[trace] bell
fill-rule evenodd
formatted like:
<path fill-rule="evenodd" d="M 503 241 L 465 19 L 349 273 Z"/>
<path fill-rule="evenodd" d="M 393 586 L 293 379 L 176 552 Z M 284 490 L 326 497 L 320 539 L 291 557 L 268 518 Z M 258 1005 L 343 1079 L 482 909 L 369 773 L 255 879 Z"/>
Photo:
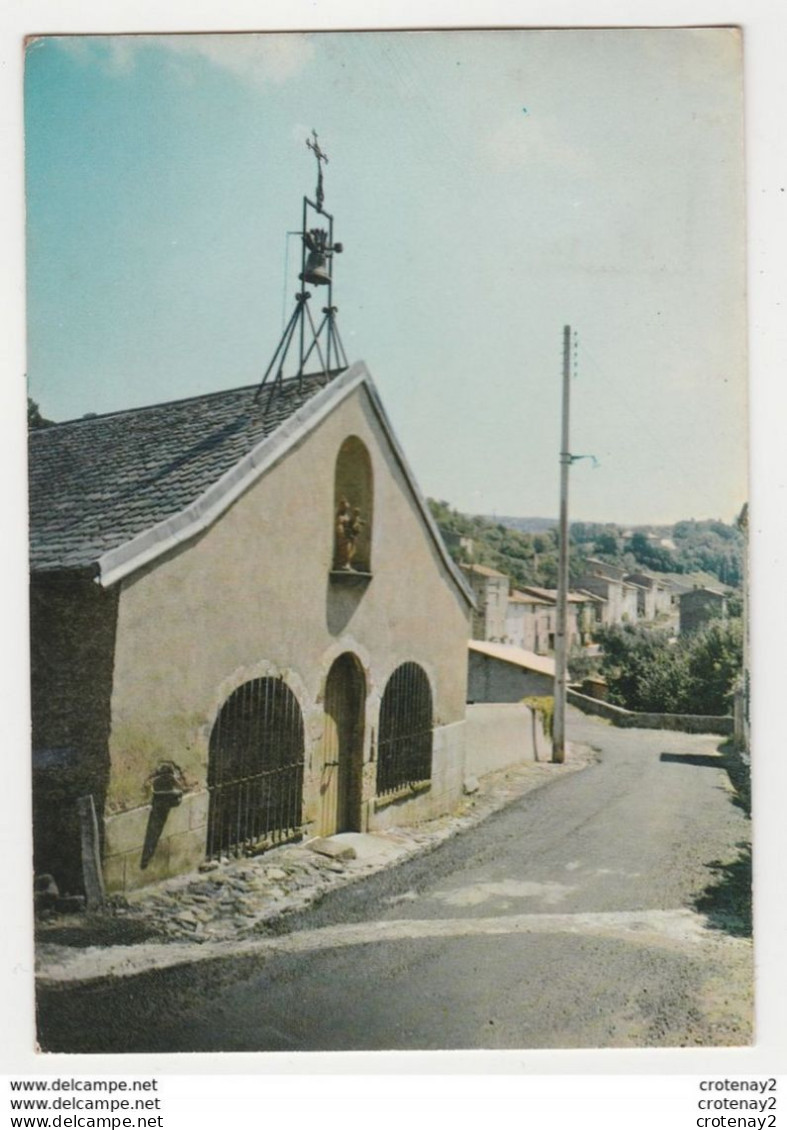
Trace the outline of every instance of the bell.
<path fill-rule="evenodd" d="M 328 260 L 326 255 L 316 249 L 309 252 L 303 273 L 299 276 L 303 282 L 315 285 L 328 285 L 331 281 L 330 274 L 328 268 Z"/>

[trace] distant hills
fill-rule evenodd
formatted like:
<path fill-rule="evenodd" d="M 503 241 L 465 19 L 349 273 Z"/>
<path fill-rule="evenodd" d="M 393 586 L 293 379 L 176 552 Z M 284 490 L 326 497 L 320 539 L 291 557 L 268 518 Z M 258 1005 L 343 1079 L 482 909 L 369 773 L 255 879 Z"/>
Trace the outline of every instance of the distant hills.
<path fill-rule="evenodd" d="M 488 523 L 499 523 L 509 528 L 528 533 L 541 533 L 558 526 L 558 521 L 554 518 L 532 517 L 494 516 L 487 516 L 485 518 Z"/>

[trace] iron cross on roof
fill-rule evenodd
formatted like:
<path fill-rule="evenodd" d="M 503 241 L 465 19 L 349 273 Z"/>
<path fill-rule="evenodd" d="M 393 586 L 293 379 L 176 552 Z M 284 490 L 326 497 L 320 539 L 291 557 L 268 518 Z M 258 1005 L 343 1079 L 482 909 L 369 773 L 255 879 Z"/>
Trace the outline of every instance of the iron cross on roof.
<path fill-rule="evenodd" d="M 309 148 L 314 152 L 317 162 L 318 170 L 318 176 L 316 194 L 317 210 L 322 213 L 324 199 L 322 163 L 328 163 L 328 155 L 320 149 L 317 132 L 312 129 L 312 134 L 313 140 L 307 138 L 306 143 Z"/>

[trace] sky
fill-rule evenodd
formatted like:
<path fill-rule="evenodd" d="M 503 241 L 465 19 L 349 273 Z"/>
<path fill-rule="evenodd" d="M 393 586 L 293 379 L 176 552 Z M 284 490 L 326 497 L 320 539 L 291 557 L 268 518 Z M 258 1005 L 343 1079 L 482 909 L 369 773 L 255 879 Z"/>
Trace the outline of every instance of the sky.
<path fill-rule="evenodd" d="M 334 299 L 347 356 L 367 363 L 423 492 L 472 513 L 555 516 L 558 510 L 562 336 L 567 323 L 575 334 L 571 403 L 571 452 L 594 455 L 571 469 L 571 518 L 629 523 L 664 523 L 692 517 L 733 520 L 747 497 L 745 232 L 740 37 L 734 30 L 706 29 L 403 32 L 42 38 L 29 43 L 25 68 L 28 390 L 47 418 L 61 420 L 256 383 L 268 365 L 297 290 L 297 238 L 302 196 L 315 194 L 315 159 L 304 143 L 314 128 L 328 156 L 324 194 L 345 252 L 335 261 Z"/>

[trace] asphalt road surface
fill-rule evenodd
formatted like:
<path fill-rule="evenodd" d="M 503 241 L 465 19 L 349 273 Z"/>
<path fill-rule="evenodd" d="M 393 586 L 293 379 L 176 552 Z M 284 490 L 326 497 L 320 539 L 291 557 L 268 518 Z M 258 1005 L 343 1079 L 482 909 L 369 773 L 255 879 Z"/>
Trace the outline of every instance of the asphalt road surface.
<path fill-rule="evenodd" d="M 434 851 L 338 891 L 285 925 L 274 953 L 217 969 L 208 965 L 148 974 L 114 986 L 44 993 L 39 1002 L 39 1038 L 45 1050 L 100 1052 L 252 1051 L 606 1047 L 740 1045 L 751 1042 L 751 943 L 726 918 L 701 914 L 694 907 L 708 889 L 724 883 L 719 864 L 733 864 L 749 834 L 748 820 L 734 801 L 716 738 L 658 731 L 618 730 L 570 710 L 569 738 L 601 749 L 599 763 L 532 792 Z"/>

